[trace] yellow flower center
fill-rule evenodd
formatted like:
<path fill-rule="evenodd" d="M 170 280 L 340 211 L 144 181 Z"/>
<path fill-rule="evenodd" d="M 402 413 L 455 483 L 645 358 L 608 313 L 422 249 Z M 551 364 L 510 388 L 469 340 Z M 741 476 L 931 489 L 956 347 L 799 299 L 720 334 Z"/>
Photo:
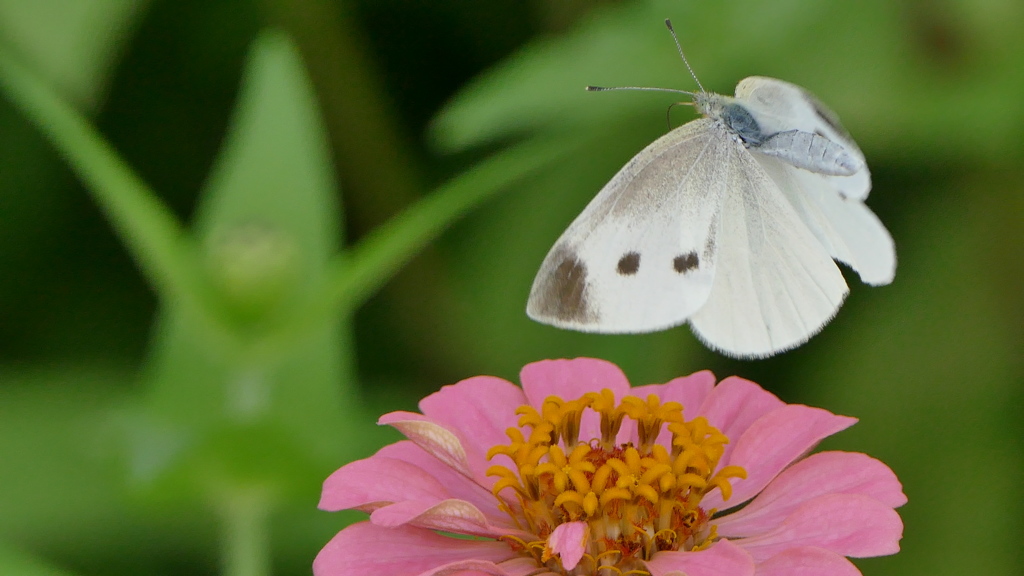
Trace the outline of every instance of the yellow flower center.
<path fill-rule="evenodd" d="M 500 504 L 520 529 L 536 536 L 538 540 L 526 541 L 514 536 L 503 538 L 516 550 L 537 559 L 538 564 L 557 574 L 606 576 L 649 575 L 642 564 L 660 550 L 703 550 L 716 539 L 715 526 L 709 522 L 715 511 L 700 508 L 701 497 L 717 487 L 725 500 L 731 495 L 730 478 L 746 478 L 744 469 L 731 465 L 714 472 L 729 439 L 701 417 L 685 422 L 681 403 L 660 401 L 654 394 L 645 400 L 628 395 L 616 406 L 613 391 L 606 389 L 569 402 L 555 396 L 547 397 L 540 412 L 529 406 L 518 407 L 519 427 L 506 430 L 512 443 L 491 447 L 488 459 L 502 453 L 513 460 L 516 470 L 498 464 L 486 472 L 499 478 L 492 489 L 495 496 L 510 487 L 519 501 L 511 503 L 499 497 Z M 569 572 L 548 546 L 548 537 L 561 523 L 586 522 L 590 529 L 583 559 Z M 586 408 L 600 414 L 600 438 L 579 439 L 580 421 Z M 637 422 L 638 443 L 617 444 L 616 438 L 626 417 Z M 672 437 L 669 448 L 655 442 L 665 426 Z"/>

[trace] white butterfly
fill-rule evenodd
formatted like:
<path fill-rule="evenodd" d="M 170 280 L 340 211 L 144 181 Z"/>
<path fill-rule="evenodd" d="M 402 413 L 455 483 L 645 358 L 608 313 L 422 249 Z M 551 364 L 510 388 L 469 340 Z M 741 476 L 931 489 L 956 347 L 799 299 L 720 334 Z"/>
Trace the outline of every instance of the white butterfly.
<path fill-rule="evenodd" d="M 884 285 L 893 281 L 896 261 L 892 238 L 877 217 L 863 203 L 872 186 L 864 156 L 833 113 L 803 88 L 780 80 L 754 76 L 738 83 L 735 98 L 707 92 L 690 93 L 696 110 L 704 116 L 669 132 L 640 152 L 615 175 L 557 241 L 545 259 L 532 286 L 526 313 L 537 321 L 586 332 L 631 333 L 662 330 L 688 321 L 696 335 L 712 349 L 740 358 L 765 357 L 800 345 L 825 326 L 841 306 L 848 288 L 833 258 L 851 266 L 868 285 Z"/>

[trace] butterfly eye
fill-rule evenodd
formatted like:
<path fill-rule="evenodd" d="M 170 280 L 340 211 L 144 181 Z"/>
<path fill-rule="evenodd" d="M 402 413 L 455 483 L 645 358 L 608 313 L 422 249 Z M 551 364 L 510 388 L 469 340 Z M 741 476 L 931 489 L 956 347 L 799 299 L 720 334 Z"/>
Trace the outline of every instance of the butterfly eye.
<path fill-rule="evenodd" d="M 618 262 L 617 267 L 617 271 L 619 274 L 624 276 L 637 274 L 640 262 L 640 254 L 634 251 L 623 255 Z"/>
<path fill-rule="evenodd" d="M 676 272 L 682 274 L 699 266 L 699 257 L 694 251 L 674 257 L 673 262 L 673 266 Z"/>

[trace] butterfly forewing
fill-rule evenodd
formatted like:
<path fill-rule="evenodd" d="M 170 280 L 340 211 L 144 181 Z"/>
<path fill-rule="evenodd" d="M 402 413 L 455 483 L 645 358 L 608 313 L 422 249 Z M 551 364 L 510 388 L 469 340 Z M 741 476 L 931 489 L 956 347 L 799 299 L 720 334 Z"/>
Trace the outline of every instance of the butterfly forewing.
<path fill-rule="evenodd" d="M 736 145 L 709 128 L 713 122 L 703 118 L 676 129 L 641 151 L 609 182 L 565 232 L 547 256 L 535 280 L 528 304 L 527 313 L 536 320 L 578 330 L 611 333 L 654 331 L 682 323 L 703 304 L 710 290 L 715 269 L 714 232 L 722 197 L 726 190 L 717 159 L 722 157 L 724 147 Z"/>

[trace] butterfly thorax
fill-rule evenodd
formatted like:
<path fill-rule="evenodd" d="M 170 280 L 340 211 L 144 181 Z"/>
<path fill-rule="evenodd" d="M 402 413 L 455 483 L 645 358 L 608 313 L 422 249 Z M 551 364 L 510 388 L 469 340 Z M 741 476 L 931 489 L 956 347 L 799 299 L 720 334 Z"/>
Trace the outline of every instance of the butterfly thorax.
<path fill-rule="evenodd" d="M 695 95 L 694 106 L 699 113 L 720 123 L 732 134 L 747 147 L 756 147 L 763 143 L 767 136 L 761 129 L 755 118 L 747 108 L 732 98 L 709 92 L 700 92 Z"/>

